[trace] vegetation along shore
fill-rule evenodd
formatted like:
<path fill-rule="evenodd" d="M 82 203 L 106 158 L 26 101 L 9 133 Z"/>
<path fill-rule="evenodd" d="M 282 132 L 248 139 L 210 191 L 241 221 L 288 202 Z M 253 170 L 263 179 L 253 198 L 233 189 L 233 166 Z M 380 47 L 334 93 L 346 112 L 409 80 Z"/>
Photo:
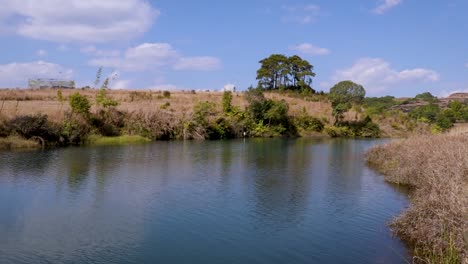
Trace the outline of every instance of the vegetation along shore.
<path fill-rule="evenodd" d="M 468 107 L 464 101 L 454 100 L 440 100 L 429 93 L 420 94 L 413 98 L 398 99 L 390 96 L 375 98 L 365 96 L 365 88 L 350 81 L 342 81 L 333 86 L 329 93 L 319 92 L 312 88 L 313 66 L 298 56 L 287 57 L 280 54 L 274 54 L 260 61 L 261 66 L 257 72 L 258 87 L 251 87 L 242 92 L 228 91 L 220 92 L 196 91 L 110 90 L 108 77 L 101 82 L 100 69 L 97 74 L 94 88 L 86 87 L 79 89 L 0 89 L 0 149 L 77 145 L 102 141 L 102 137 L 137 136 L 147 139 L 131 140 L 104 140 L 108 142 L 139 142 L 153 140 L 192 139 L 223 139 L 243 137 L 287 137 L 310 136 L 351 137 L 405 137 L 416 134 L 427 134 L 441 132 L 451 128 L 455 122 L 468 122 Z"/>
<path fill-rule="evenodd" d="M 461 133 L 413 137 L 373 148 L 367 154 L 368 163 L 384 174 L 387 181 L 398 184 L 409 185 L 413 190 L 411 196 L 411 207 L 394 220 L 391 225 L 397 235 L 414 246 L 417 263 L 468 263 L 468 129 L 465 133 Z"/>

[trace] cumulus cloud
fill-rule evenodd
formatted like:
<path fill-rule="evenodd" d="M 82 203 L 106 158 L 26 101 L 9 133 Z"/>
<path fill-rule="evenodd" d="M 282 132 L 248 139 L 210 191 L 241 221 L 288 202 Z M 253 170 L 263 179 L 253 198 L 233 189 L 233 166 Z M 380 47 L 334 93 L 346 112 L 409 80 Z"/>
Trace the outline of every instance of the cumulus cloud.
<path fill-rule="evenodd" d="M 315 55 L 326 55 L 330 54 L 330 50 L 329 50 L 325 48 L 321 48 L 313 45 L 309 43 L 303 43 L 301 44 L 293 46 L 292 47 L 291 45 L 289 49 L 300 53 L 302 54 L 314 56 Z"/>
<path fill-rule="evenodd" d="M 450 90 L 444 90 L 440 92 L 439 97 L 443 97 L 442 98 L 450 96 L 451 94 L 458 93 L 468 93 L 468 88 L 464 89 L 460 89 Z"/>
<path fill-rule="evenodd" d="M 112 89 L 118 90 L 125 89 L 129 89 L 131 84 L 131 81 L 129 80 L 117 80 L 113 82 L 112 81 L 109 88 Z"/>
<path fill-rule="evenodd" d="M 307 24 L 315 22 L 321 14 L 321 9 L 319 6 L 315 5 L 303 5 L 301 6 L 297 5 L 293 6 L 291 5 L 287 5 L 289 6 L 284 6 L 281 8 L 285 11 L 284 12 L 283 20 L 287 22 L 292 22 L 302 24 Z"/>
<path fill-rule="evenodd" d="M 332 77 L 330 82 L 322 83 L 322 86 L 330 86 L 342 80 L 351 80 L 357 83 L 362 84 L 369 93 L 373 94 L 388 90 L 396 86 L 425 83 L 438 81 L 440 78 L 439 74 L 433 70 L 421 68 L 409 69 L 399 71 L 392 68 L 390 64 L 382 59 L 378 58 L 362 58 L 349 68 L 336 71 Z"/>
<path fill-rule="evenodd" d="M 36 51 L 36 55 L 39 57 L 42 57 L 47 56 L 47 51 L 42 49 L 40 49 Z"/>
<path fill-rule="evenodd" d="M 17 62 L 6 64 L 0 65 L 0 87 L 8 88 L 19 87 L 27 87 L 28 79 L 33 78 L 56 78 L 71 79 L 73 76 L 73 70 L 69 69 L 57 64 L 43 61 L 36 61 L 32 62 L 27 62 L 21 63 Z"/>
<path fill-rule="evenodd" d="M 371 11 L 376 14 L 381 15 L 385 13 L 391 9 L 402 3 L 402 0 L 380 0 L 381 3 L 375 8 Z"/>
<path fill-rule="evenodd" d="M 146 32 L 151 26 L 160 12 L 155 9 L 146 0 L 116 0 L 112 1 L 92 0 L 38 0 L 3 0 L 0 15 L 0 28 L 7 28 L 19 35 L 30 38 L 58 42 L 88 42 L 95 43 L 132 38 Z"/>
<path fill-rule="evenodd" d="M 109 57 L 113 57 L 121 55 L 119 50 L 101 50 L 97 48 L 93 45 L 89 45 L 81 48 L 80 47 L 80 52 L 87 55 L 103 57 L 104 56 Z"/>
<path fill-rule="evenodd" d="M 215 70 L 221 67 L 221 63 L 218 58 L 205 56 L 206 57 L 184 57 L 168 43 L 143 43 L 143 44 L 127 49 L 122 56 L 106 56 L 95 58 L 89 61 L 89 65 L 96 66 L 111 67 L 126 71 L 143 71 L 156 68 L 165 67 L 169 67 L 175 70 L 189 70 L 206 71 Z"/>

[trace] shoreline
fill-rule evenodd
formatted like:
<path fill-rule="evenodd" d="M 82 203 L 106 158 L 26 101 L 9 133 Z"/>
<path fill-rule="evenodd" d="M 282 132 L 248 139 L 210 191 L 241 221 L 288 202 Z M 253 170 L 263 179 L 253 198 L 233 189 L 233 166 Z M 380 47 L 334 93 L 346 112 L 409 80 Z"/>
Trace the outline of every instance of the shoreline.
<path fill-rule="evenodd" d="M 413 137 L 377 146 L 369 150 L 366 154 L 366 160 L 368 165 L 384 175 L 386 181 L 391 183 L 410 187 L 410 206 L 390 223 L 390 227 L 397 236 L 413 248 L 414 262 L 419 263 L 468 263 L 468 194 L 468 136 L 443 134 L 426 137 Z"/>

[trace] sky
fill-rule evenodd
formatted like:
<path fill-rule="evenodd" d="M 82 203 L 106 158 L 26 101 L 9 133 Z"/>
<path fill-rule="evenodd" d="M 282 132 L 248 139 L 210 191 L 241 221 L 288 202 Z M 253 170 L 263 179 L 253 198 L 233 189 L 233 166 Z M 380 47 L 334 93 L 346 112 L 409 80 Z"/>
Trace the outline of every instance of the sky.
<path fill-rule="evenodd" d="M 364 86 L 368 96 L 411 96 L 428 91 L 439 97 L 446 96 L 453 92 L 468 92 L 468 0 L 319 0 L 315 1 L 245 0 L 229 1 L 207 0 L 190 1 L 174 0 L 0 0 L 0 88 L 26 88 L 28 78 L 58 78 L 75 80 L 77 86 L 93 86 L 98 68 L 103 67 L 103 77 L 109 77 L 111 89 L 218 90 L 232 86 L 242 91 L 251 85 L 256 86 L 256 74 L 260 60 L 272 54 L 298 55 L 307 60 L 314 66 L 313 89 L 325 91 L 341 80 L 351 80 Z"/>

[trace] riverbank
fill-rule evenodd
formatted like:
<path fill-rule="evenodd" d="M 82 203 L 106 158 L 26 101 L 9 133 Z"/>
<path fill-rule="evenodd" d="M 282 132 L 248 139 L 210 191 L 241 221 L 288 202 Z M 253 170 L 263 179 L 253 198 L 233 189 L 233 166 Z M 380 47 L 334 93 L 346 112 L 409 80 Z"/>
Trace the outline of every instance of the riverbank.
<path fill-rule="evenodd" d="M 386 180 L 393 183 L 412 186 L 413 190 L 411 197 L 411 206 L 391 223 L 391 227 L 400 238 L 414 246 L 415 259 L 423 263 L 468 263 L 468 136 L 443 134 L 434 136 L 414 137 L 375 147 L 368 152 L 366 156 L 368 163 L 385 175 Z"/>

